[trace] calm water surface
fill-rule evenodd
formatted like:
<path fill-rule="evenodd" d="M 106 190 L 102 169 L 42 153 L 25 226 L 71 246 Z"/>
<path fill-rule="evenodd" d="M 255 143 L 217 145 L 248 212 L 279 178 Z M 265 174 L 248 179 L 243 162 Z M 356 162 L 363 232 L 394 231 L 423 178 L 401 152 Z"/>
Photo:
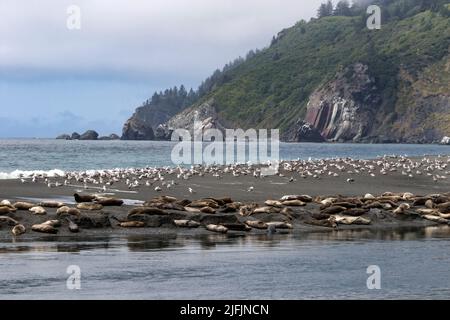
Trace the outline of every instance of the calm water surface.
<path fill-rule="evenodd" d="M 213 235 L 197 238 L 174 237 L 170 238 L 147 238 L 137 237 L 100 239 L 71 242 L 29 242 L 1 243 L 0 251 L 0 299 L 90 299 L 94 298 L 115 299 L 356 299 L 394 298 L 413 299 L 450 299 L 450 229 L 429 228 L 421 231 L 411 230 L 380 232 L 366 231 L 350 232 L 316 233 L 305 235 L 291 235 L 244 237 Z M 367 277 L 366 270 L 369 265 L 378 265 L 381 269 L 382 290 L 368 290 L 366 285 Z M 66 268 L 70 265 L 78 265 L 81 269 L 81 290 L 68 290 L 66 286 Z"/>

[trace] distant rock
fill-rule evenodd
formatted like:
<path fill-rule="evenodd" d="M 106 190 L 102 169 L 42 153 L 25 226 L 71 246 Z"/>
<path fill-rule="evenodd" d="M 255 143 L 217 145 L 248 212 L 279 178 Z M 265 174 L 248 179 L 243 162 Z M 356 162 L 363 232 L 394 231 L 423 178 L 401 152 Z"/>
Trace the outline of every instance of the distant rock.
<path fill-rule="evenodd" d="M 96 131 L 92 130 L 88 130 L 80 136 L 80 140 L 97 140 L 99 135 Z"/>
<path fill-rule="evenodd" d="M 443 138 L 440 143 L 444 145 L 450 145 L 450 137 L 447 136 L 443 137 Z"/>
<path fill-rule="evenodd" d="M 57 135 L 56 139 L 61 140 L 71 140 L 71 136 L 67 134 L 62 134 L 58 136 Z"/>
<path fill-rule="evenodd" d="M 98 140 L 119 140 L 120 138 L 119 136 L 115 134 L 112 134 L 108 136 L 103 136 L 98 138 Z"/>
<path fill-rule="evenodd" d="M 214 99 L 210 99 L 197 106 L 186 109 L 169 120 L 166 125 L 169 130 L 173 131 L 177 129 L 185 129 L 189 131 L 193 134 L 194 130 L 205 131 L 209 129 L 217 129 L 223 133 L 225 132 L 225 128 L 224 124 L 220 121 L 216 108 Z"/>
<path fill-rule="evenodd" d="M 126 122 L 123 129 L 122 140 L 154 140 L 155 136 L 152 127 L 148 125 L 143 121 L 136 117 L 133 117 Z"/>
<path fill-rule="evenodd" d="M 288 140 L 294 142 L 317 142 L 315 143 L 325 142 L 325 140 L 318 130 L 310 124 L 300 119 L 292 129 L 291 127 L 291 132 L 289 133 Z"/>
<path fill-rule="evenodd" d="M 81 137 L 79 133 L 75 132 L 73 134 L 72 132 L 71 139 L 74 140 L 80 140 L 80 136 Z"/>

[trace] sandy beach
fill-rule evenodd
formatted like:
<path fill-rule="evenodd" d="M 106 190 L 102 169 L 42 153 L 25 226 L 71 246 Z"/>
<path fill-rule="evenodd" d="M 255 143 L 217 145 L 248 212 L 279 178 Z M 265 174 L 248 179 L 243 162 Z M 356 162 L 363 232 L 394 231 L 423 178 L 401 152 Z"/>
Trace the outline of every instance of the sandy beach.
<path fill-rule="evenodd" d="M 46 215 L 34 215 L 26 210 L 18 210 L 7 215 L 26 227 L 26 232 L 18 237 L 25 239 L 52 238 L 84 236 L 99 236 L 115 234 L 129 234 L 160 235 L 177 233 L 197 235 L 214 232 L 206 229 L 206 225 L 243 225 L 250 220 L 266 223 L 283 222 L 289 225 L 276 228 L 279 233 L 375 228 L 420 227 L 445 224 L 446 216 L 436 208 L 445 202 L 450 183 L 446 176 L 448 157 L 409 158 L 390 158 L 382 160 L 358 161 L 349 159 L 303 162 L 286 162 L 282 164 L 278 175 L 261 177 L 257 167 L 237 166 L 227 172 L 223 167 L 186 170 L 183 177 L 175 168 L 152 169 L 116 174 L 120 178 L 112 184 L 104 187 L 99 181 L 101 174 L 71 173 L 79 175 L 79 181 L 66 177 L 50 178 L 38 177 L 34 183 L 31 179 L 0 181 L 0 201 L 6 199 L 12 203 L 23 201 L 37 205 L 42 201 L 58 201 L 73 209 L 76 205 L 73 194 L 95 194 L 124 200 L 123 206 L 105 206 L 99 211 L 80 210 L 81 217 L 69 217 L 79 225 L 80 232 L 76 234 L 69 232 L 67 218 L 56 214 L 58 208 L 45 208 Z M 128 214 L 132 209 L 142 207 L 143 203 L 163 196 L 173 197 L 176 201 L 187 200 L 184 204 L 206 198 L 229 199 L 226 203 L 219 203 L 212 213 L 201 212 L 194 208 L 188 211 L 164 209 L 164 214 L 139 215 L 138 219 L 131 219 Z M 62 223 L 56 234 L 49 235 L 31 230 L 32 225 L 55 219 Z M 292 206 L 281 203 L 264 203 L 268 200 L 278 201 L 288 195 L 308 195 L 312 199 L 301 205 Z M 347 217 L 353 207 L 367 212 L 352 213 L 351 223 L 319 225 L 331 217 Z M 356 205 L 349 206 L 345 212 L 326 212 L 327 207 L 352 200 L 359 201 Z M 433 201 L 434 212 L 417 212 L 426 208 L 425 204 L 414 205 L 416 199 L 426 196 Z M 193 220 L 201 225 L 197 228 L 181 228 L 174 225 L 174 220 Z M 228 230 L 228 233 L 250 234 L 267 233 L 267 228 L 252 228 L 246 231 Z M 11 226 L 4 222 L 0 226 L 0 238 L 11 239 Z M 118 223 L 136 220 L 144 222 L 143 228 L 123 228 Z M 269 208 L 267 212 L 260 212 L 243 215 L 242 208 L 251 205 L 255 208 Z M 439 222 L 423 218 L 428 213 L 437 217 L 444 216 Z M 229 203 L 240 203 L 235 211 L 224 210 Z M 383 206 L 368 206 L 381 199 Z M 402 212 L 393 213 L 403 203 Z M 104 174 L 103 182 L 113 174 Z M 324 204 L 329 198 L 334 199 L 328 205 Z M 389 202 L 393 205 L 387 208 L 384 204 Z M 443 199 L 434 199 L 438 195 L 442 195 Z M 328 216 L 317 216 L 325 212 Z M 374 199 L 366 198 L 374 195 Z"/>

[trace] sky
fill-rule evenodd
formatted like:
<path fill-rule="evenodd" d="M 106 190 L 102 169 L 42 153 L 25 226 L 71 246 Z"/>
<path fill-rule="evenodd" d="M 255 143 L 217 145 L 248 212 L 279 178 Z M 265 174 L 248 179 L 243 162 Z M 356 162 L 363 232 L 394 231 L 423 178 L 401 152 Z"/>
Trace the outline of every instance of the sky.
<path fill-rule="evenodd" d="M 156 91 L 182 84 L 195 88 L 216 69 L 253 49 L 267 47 L 273 35 L 303 19 L 308 20 L 315 15 L 322 0 L 69 0 L 0 0 L 0 137 L 53 137 L 62 133 L 82 132 L 92 128 L 104 136 L 114 132 L 120 135 L 123 124 L 132 114 L 136 108 Z"/>

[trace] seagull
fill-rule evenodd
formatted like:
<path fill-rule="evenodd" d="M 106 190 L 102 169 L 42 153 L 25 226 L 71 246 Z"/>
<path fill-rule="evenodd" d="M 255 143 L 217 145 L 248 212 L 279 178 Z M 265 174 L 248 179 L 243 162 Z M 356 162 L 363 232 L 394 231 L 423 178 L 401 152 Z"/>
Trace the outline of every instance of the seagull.
<path fill-rule="evenodd" d="M 161 192 L 162 190 L 159 186 L 155 187 L 154 191 L 155 190 L 157 192 Z"/>
<path fill-rule="evenodd" d="M 352 178 L 351 178 L 347 179 L 347 181 L 348 183 L 352 183 L 356 181 Z"/>
<path fill-rule="evenodd" d="M 188 189 L 191 194 L 195 194 L 196 192 L 191 188 Z"/>
<path fill-rule="evenodd" d="M 254 191 L 254 187 L 252 186 L 250 187 L 249 187 L 247 191 L 249 192 L 253 192 Z"/>

